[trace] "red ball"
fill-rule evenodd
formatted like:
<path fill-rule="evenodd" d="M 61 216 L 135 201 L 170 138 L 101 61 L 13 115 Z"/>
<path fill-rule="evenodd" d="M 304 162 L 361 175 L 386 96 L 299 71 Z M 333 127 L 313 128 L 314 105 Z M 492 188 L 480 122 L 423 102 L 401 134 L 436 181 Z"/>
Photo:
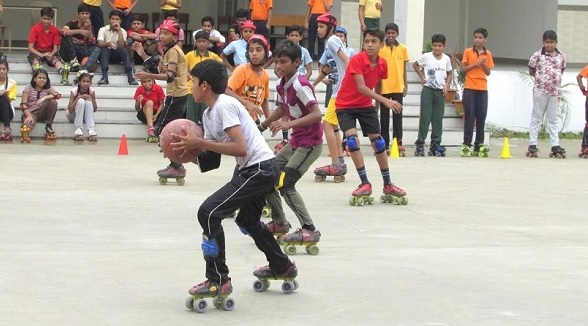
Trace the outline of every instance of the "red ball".
<path fill-rule="evenodd" d="M 159 142 L 162 150 L 165 156 L 172 161 L 177 162 L 186 163 L 193 162 L 202 151 L 202 149 L 197 148 L 189 151 L 180 157 L 182 151 L 176 150 L 169 144 L 177 141 L 173 139 L 172 134 L 180 135 L 195 134 L 199 137 L 203 137 L 202 129 L 193 121 L 186 119 L 177 119 L 168 123 L 163 129 L 159 137 Z M 181 128 L 185 127 L 185 131 Z"/>

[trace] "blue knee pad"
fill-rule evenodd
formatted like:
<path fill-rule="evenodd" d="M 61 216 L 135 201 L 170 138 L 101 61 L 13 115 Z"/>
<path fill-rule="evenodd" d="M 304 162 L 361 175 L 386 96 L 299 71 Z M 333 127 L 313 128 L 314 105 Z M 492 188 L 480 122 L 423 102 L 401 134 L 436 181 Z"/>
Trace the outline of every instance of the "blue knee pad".
<path fill-rule="evenodd" d="M 217 243 L 216 239 L 209 240 L 205 235 L 203 239 L 201 246 L 205 259 L 208 258 L 214 258 L 218 257 L 219 251 L 218 243 Z"/>
<path fill-rule="evenodd" d="M 356 135 L 348 135 L 346 139 L 346 143 L 347 147 L 350 152 L 358 151 L 360 148 L 359 149 L 358 136 Z"/>
<path fill-rule="evenodd" d="M 376 153 L 377 154 L 383 153 L 386 149 L 386 146 L 385 141 L 382 136 L 379 136 L 371 140 L 375 145 Z"/>

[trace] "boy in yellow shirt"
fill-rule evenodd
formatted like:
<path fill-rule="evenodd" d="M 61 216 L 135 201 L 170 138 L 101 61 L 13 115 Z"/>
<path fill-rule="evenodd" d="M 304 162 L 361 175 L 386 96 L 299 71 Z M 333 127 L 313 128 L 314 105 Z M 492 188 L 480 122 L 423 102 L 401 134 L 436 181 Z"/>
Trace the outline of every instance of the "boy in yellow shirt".
<path fill-rule="evenodd" d="M 208 32 L 203 30 L 200 30 L 194 34 L 194 41 L 196 48 L 185 55 L 189 72 L 199 63 L 206 60 L 214 60 L 222 63 L 222 59 L 218 55 L 213 52 L 208 50 L 210 36 Z M 192 94 L 192 78 L 188 77 L 188 94 L 187 101 L 186 118 L 195 122 L 202 127 L 202 116 L 207 107 L 204 103 L 196 103 Z"/>
<path fill-rule="evenodd" d="M 407 64 L 409 60 L 409 56 L 406 46 L 398 42 L 399 28 L 397 24 L 390 23 L 385 26 L 386 41 L 386 45 L 380 49 L 379 56 L 387 62 L 388 75 L 387 79 L 382 80 L 382 96 L 396 101 L 402 105 L 404 96 L 406 96 L 408 90 L 407 75 Z M 384 139 L 388 156 L 390 153 L 390 135 L 389 131 L 390 123 L 390 109 L 386 106 L 380 103 L 380 119 L 381 135 Z M 403 119 L 402 111 L 397 113 L 393 111 L 392 120 L 393 128 L 392 136 L 397 139 L 401 156 L 404 156 L 404 149 L 402 145 L 403 131 L 402 119 Z"/>

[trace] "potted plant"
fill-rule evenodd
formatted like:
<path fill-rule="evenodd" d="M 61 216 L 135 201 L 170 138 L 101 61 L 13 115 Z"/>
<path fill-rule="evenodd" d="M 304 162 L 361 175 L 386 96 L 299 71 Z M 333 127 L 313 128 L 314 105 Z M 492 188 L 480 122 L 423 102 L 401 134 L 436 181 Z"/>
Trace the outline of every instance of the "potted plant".
<path fill-rule="evenodd" d="M 464 116 L 464 108 L 462 99 L 463 93 L 463 89 L 465 81 L 465 73 L 461 69 L 461 62 L 458 54 L 457 56 L 454 52 L 451 56 L 453 69 L 451 82 L 449 88 L 454 92 L 450 94 L 446 94 L 446 101 L 453 103 L 456 113 L 462 117 Z"/>

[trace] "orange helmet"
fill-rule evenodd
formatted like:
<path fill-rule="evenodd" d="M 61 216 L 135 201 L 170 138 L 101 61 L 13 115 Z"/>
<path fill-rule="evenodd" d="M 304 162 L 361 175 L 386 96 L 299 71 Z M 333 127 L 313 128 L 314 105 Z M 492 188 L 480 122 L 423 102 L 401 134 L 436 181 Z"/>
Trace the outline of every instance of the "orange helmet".
<path fill-rule="evenodd" d="M 161 31 L 162 30 L 165 30 L 175 35 L 178 35 L 179 30 L 179 26 L 178 23 L 172 20 L 164 20 L 159 27 Z"/>
<path fill-rule="evenodd" d="M 240 25 L 241 30 L 245 29 L 246 28 L 253 29 L 251 30 L 256 31 L 256 27 L 253 21 L 249 20 L 247 20 Z"/>

